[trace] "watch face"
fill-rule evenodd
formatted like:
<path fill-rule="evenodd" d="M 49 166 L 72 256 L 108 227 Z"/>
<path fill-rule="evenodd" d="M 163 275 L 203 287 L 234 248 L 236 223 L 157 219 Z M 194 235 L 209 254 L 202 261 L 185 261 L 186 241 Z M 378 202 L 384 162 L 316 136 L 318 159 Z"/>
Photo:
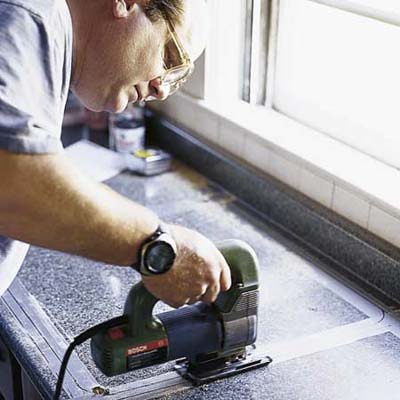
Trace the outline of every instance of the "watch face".
<path fill-rule="evenodd" d="M 156 274 L 161 274 L 168 271 L 172 266 L 175 260 L 176 254 L 172 246 L 166 242 L 160 241 L 152 244 L 147 248 L 144 259 L 146 267 L 151 273 Z"/>

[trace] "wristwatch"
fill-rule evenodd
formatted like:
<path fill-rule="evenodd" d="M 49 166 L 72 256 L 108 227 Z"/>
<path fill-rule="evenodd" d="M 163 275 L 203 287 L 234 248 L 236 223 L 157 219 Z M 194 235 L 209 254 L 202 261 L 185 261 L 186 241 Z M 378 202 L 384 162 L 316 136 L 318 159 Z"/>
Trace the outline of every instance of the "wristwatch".
<path fill-rule="evenodd" d="M 138 259 L 137 263 L 131 266 L 143 275 L 148 276 L 159 275 L 165 273 L 170 270 L 176 258 L 177 248 L 175 241 L 164 224 L 161 223 L 153 235 L 141 245 L 138 254 Z"/>

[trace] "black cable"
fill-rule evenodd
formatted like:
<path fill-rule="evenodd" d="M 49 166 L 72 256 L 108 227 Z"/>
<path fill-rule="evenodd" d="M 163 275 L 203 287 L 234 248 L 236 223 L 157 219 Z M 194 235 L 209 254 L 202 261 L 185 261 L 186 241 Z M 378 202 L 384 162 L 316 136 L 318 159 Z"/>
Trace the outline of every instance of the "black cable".
<path fill-rule="evenodd" d="M 61 394 L 62 387 L 68 363 L 72 353 L 74 351 L 75 347 L 83 343 L 97 334 L 97 333 L 108 330 L 114 327 L 129 323 L 128 322 L 128 316 L 124 315 L 124 316 L 117 317 L 92 327 L 78 335 L 69 346 L 66 351 L 62 361 L 58 378 L 57 383 L 56 389 L 53 400 L 58 400 Z"/>

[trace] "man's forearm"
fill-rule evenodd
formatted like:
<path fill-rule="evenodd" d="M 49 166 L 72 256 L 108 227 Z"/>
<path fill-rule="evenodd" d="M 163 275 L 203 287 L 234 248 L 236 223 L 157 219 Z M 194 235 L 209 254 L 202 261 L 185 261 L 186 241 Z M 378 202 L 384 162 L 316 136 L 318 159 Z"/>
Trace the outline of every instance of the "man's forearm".
<path fill-rule="evenodd" d="M 81 174 L 63 154 L 53 155 L 17 155 L 0 150 L 0 234 L 39 246 L 76 254 L 108 263 L 120 265 L 130 265 L 135 261 L 138 248 L 143 241 L 157 229 L 158 217 L 147 209 L 119 195 L 104 185 L 95 182 Z"/>

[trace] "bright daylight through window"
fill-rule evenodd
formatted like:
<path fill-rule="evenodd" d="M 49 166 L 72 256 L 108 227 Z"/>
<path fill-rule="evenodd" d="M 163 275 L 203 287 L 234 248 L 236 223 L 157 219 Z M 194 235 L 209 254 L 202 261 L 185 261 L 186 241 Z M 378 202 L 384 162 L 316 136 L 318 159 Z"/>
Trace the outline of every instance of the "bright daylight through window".
<path fill-rule="evenodd" d="M 400 2 L 396 0 L 249 0 L 241 2 L 245 47 L 239 57 L 243 60 L 240 98 L 255 106 L 266 105 L 305 125 L 317 130 L 396 168 L 400 168 L 400 158 L 398 154 L 400 146 L 400 122 L 398 107 L 400 100 L 400 54 L 397 47 L 400 42 Z"/>

